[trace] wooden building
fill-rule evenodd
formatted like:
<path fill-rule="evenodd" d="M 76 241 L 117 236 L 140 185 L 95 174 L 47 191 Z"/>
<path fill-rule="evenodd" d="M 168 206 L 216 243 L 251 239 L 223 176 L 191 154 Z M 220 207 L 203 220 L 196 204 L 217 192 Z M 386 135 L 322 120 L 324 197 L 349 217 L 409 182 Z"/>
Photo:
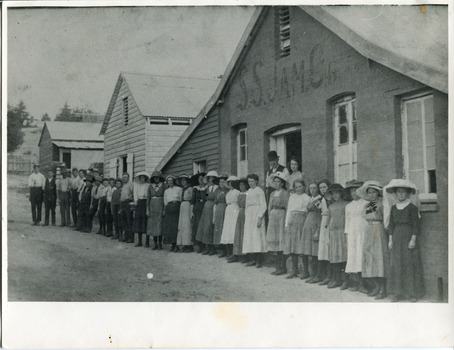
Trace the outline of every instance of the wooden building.
<path fill-rule="evenodd" d="M 258 173 L 262 184 L 268 165 L 266 155 L 269 150 L 277 150 L 281 164 L 286 164 L 292 155 L 300 158 L 306 182 L 327 178 L 342 184 L 351 179 L 378 180 L 384 185 L 394 178 L 408 178 L 420 188 L 422 227 L 421 246 L 427 294 L 432 300 L 443 294 L 447 299 L 448 267 L 448 86 L 447 11 L 446 6 L 427 6 L 424 14 L 418 6 L 387 6 L 378 8 L 373 6 L 303 6 L 299 7 L 262 7 L 255 12 L 215 93 L 191 125 L 157 166 L 165 173 L 195 172 L 201 162 L 208 169 L 244 176 L 248 173 Z"/>
<path fill-rule="evenodd" d="M 116 84 L 100 133 L 105 136 L 104 163 L 105 174 L 116 177 L 124 172 L 128 172 L 132 176 L 138 172 L 143 171 L 151 173 L 162 158 L 188 127 L 204 105 L 214 92 L 219 83 L 219 79 L 208 79 L 129 73 L 121 73 Z"/>
<path fill-rule="evenodd" d="M 45 174 L 53 162 L 64 162 L 67 168 L 77 167 L 79 169 L 87 169 L 91 163 L 102 162 L 104 145 L 104 137 L 99 135 L 102 123 L 80 122 L 73 122 L 49 121 L 44 124 L 38 145 L 39 149 L 39 161 L 41 172 Z"/>

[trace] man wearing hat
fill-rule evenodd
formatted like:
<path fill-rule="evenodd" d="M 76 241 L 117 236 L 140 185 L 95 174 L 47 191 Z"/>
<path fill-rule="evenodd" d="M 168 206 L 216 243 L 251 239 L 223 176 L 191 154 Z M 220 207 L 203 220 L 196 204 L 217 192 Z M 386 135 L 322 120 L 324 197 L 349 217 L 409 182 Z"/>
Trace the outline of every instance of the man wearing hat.
<path fill-rule="evenodd" d="M 132 233 L 133 217 L 133 213 L 130 209 L 130 203 L 133 202 L 133 185 L 131 181 L 128 173 L 124 173 L 122 177 L 123 184 L 121 188 L 120 203 L 120 218 L 124 236 L 123 242 L 132 243 L 134 242 L 134 236 Z"/>
<path fill-rule="evenodd" d="M 283 175 L 288 177 L 289 173 L 287 169 L 283 166 L 279 164 L 279 157 L 276 151 L 272 151 L 268 152 L 269 169 L 266 174 L 265 192 L 267 207 L 269 202 L 270 194 L 276 189 L 274 183 L 274 176 L 278 172 L 282 173 Z M 266 224 L 268 224 L 268 212 L 266 212 L 265 215 Z"/>
<path fill-rule="evenodd" d="M 57 196 L 57 200 L 60 205 L 61 223 L 60 227 L 69 226 L 70 224 L 70 208 L 69 206 L 71 186 L 69 177 L 70 175 L 70 169 L 62 172 L 62 178 L 56 180 Z"/>
<path fill-rule="evenodd" d="M 80 194 L 79 211 L 79 215 L 77 225 L 77 230 L 85 232 L 91 232 L 90 217 L 90 207 L 92 200 L 92 192 L 93 178 L 91 175 L 87 175 L 84 181 L 85 183 L 83 188 Z"/>
<path fill-rule="evenodd" d="M 45 188 L 45 182 L 46 180 L 44 176 L 40 171 L 39 165 L 35 164 L 33 167 L 33 171 L 28 180 L 28 184 L 30 191 L 29 199 L 31 203 L 31 207 L 33 224 L 31 225 L 38 225 L 41 220 L 42 207 L 43 197 L 43 192 Z"/>
<path fill-rule="evenodd" d="M 98 210 L 99 205 L 100 191 L 99 191 L 101 184 L 102 178 L 98 175 L 93 175 L 94 183 L 92 187 L 91 196 L 91 200 L 89 218 L 89 231 L 90 233 L 92 229 L 93 219 L 96 214 Z"/>
<path fill-rule="evenodd" d="M 57 198 L 56 189 L 56 179 L 53 170 L 48 170 L 48 177 L 45 182 L 44 196 L 45 212 L 45 223 L 43 226 L 49 226 L 49 215 L 50 213 L 53 227 L 56 223 L 55 215 L 55 211 Z"/>
<path fill-rule="evenodd" d="M 79 195 L 78 190 L 81 186 L 83 182 L 82 178 L 79 175 L 78 169 L 73 167 L 72 171 L 72 175 L 70 177 L 70 185 L 71 189 L 70 194 L 70 210 L 72 215 L 73 221 L 73 227 L 77 227 L 77 218 L 78 214 L 77 212 L 79 199 Z"/>

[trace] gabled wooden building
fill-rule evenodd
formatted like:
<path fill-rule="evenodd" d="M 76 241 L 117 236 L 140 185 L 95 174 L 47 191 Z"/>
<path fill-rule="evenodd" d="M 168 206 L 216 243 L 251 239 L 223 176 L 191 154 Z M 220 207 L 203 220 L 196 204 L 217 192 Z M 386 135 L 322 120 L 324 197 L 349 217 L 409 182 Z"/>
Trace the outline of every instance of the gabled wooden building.
<path fill-rule="evenodd" d="M 101 135 L 105 135 L 104 164 L 105 173 L 116 177 L 127 171 L 132 177 L 136 172 L 145 171 L 151 173 L 159 162 L 190 124 L 213 93 L 219 83 L 219 79 L 207 79 L 132 73 L 121 73 L 116 84 L 101 130 Z"/>
<path fill-rule="evenodd" d="M 71 168 L 76 167 L 80 169 L 87 169 L 91 163 L 102 161 L 103 157 L 104 141 L 104 137 L 99 135 L 102 123 L 82 122 L 73 122 L 49 121 L 44 123 L 43 129 L 38 143 L 39 151 L 39 162 L 42 173 L 46 174 L 53 162 L 64 162 L 67 168 Z"/>
<path fill-rule="evenodd" d="M 420 190 L 422 225 L 421 243 L 427 294 L 432 299 L 441 294 L 447 299 L 448 264 L 448 81 L 447 10 L 446 6 L 426 6 L 426 12 L 422 13 L 419 6 L 303 6 L 299 7 L 262 7 L 255 12 L 215 93 L 193 122 L 158 165 L 165 174 L 195 171 L 204 163 L 206 168 L 243 176 L 249 173 L 258 173 L 262 183 L 268 167 L 266 155 L 269 150 L 276 150 L 283 165 L 293 155 L 301 159 L 305 180 L 310 181 L 326 178 L 343 184 L 350 179 L 379 180 L 384 186 L 391 178 L 407 178 L 416 184 Z"/>

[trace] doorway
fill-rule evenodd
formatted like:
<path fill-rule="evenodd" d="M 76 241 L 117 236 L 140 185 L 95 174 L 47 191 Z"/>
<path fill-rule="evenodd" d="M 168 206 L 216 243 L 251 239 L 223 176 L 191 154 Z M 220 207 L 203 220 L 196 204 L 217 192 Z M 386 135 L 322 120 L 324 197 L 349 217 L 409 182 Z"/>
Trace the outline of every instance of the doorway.
<path fill-rule="evenodd" d="M 302 149 L 301 128 L 300 126 L 288 127 L 290 128 L 281 129 L 271 134 L 269 140 L 270 151 L 275 150 L 279 157 L 279 163 L 287 167 L 288 169 L 288 163 L 291 158 L 294 157 L 299 161 L 300 165 L 302 161 Z"/>

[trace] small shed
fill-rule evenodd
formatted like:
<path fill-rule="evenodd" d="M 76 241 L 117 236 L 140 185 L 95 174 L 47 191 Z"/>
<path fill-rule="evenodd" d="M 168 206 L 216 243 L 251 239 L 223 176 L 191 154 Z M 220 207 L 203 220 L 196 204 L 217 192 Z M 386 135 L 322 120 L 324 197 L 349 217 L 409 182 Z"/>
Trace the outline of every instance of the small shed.
<path fill-rule="evenodd" d="M 191 123 L 214 92 L 219 83 L 219 79 L 169 76 L 138 73 L 123 73 L 119 75 L 100 133 L 105 136 L 104 163 L 105 173 L 115 177 L 127 171 L 132 177 L 136 173 L 142 171 L 152 172 L 160 161 Z"/>
<path fill-rule="evenodd" d="M 66 122 L 53 121 L 45 123 L 38 143 L 39 151 L 39 163 L 41 168 L 41 172 L 45 173 L 50 167 L 53 162 L 64 162 L 67 168 L 76 167 L 80 169 L 87 169 L 90 163 L 99 162 L 103 161 L 104 137 L 99 134 L 102 123 L 77 122 Z"/>

